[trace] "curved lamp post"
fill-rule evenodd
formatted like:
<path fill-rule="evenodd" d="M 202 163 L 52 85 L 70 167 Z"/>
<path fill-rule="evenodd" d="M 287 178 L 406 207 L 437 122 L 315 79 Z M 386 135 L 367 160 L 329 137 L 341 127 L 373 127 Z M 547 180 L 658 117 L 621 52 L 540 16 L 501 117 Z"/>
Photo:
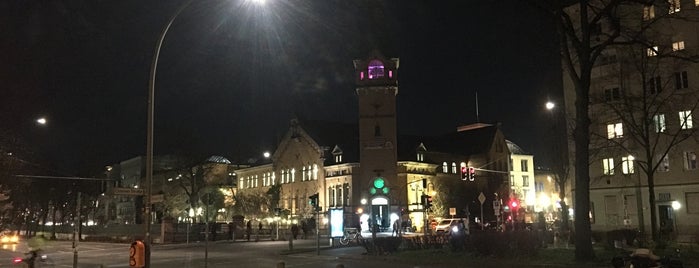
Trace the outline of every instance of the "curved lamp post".
<path fill-rule="evenodd" d="M 152 186 L 153 176 L 153 146 L 154 110 L 155 82 L 157 65 L 162 44 L 167 33 L 174 21 L 185 8 L 191 4 L 194 0 L 188 0 L 184 3 L 183 3 L 171 17 L 163 29 L 157 40 L 152 61 L 150 72 L 148 99 L 147 132 L 146 165 L 146 184 L 145 213 L 146 222 L 144 242 L 145 244 L 145 267 L 150 268 L 151 246 L 151 238 L 150 233 L 152 216 L 151 207 Z"/>
<path fill-rule="evenodd" d="M 146 165 L 146 193 L 145 204 L 146 224 L 144 241 L 146 245 L 145 267 L 150 268 L 151 238 L 150 234 L 152 213 L 151 209 L 152 183 L 153 175 L 153 147 L 154 109 L 155 87 L 156 72 L 161 48 L 165 37 L 174 21 L 181 13 L 187 7 L 194 1 L 192 0 L 186 0 L 176 11 L 170 18 L 157 39 L 150 71 L 148 99 L 147 132 Z M 266 0 L 248 0 L 259 5 L 264 5 Z"/>

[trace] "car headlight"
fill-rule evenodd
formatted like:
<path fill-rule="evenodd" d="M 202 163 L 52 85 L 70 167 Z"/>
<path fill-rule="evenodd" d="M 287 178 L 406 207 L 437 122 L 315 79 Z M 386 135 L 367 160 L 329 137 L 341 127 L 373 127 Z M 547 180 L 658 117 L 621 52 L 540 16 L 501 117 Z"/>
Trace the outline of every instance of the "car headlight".
<path fill-rule="evenodd" d="M 19 241 L 19 237 L 17 236 L 11 236 L 10 238 L 10 242 L 15 243 L 17 243 Z"/>
<path fill-rule="evenodd" d="M 9 237 L 7 236 L 2 236 L 4 237 L 0 238 L 0 242 L 5 243 L 9 243 L 10 241 Z"/>
<path fill-rule="evenodd" d="M 458 231 L 458 227 L 457 226 L 453 226 L 452 228 L 452 232 L 457 233 Z"/>

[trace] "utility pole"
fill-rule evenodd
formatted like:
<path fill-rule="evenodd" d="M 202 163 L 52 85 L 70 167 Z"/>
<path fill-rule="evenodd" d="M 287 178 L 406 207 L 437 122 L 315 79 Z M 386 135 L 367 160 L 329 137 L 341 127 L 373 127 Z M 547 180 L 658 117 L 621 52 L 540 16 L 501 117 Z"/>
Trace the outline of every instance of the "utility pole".
<path fill-rule="evenodd" d="M 76 216 L 74 220 L 74 225 L 73 246 L 72 244 L 73 250 L 73 268 L 77 268 L 78 266 L 78 244 L 80 239 L 79 237 L 80 233 L 79 231 L 81 223 L 80 220 L 81 214 L 80 216 L 81 206 L 81 192 L 77 192 Z"/>

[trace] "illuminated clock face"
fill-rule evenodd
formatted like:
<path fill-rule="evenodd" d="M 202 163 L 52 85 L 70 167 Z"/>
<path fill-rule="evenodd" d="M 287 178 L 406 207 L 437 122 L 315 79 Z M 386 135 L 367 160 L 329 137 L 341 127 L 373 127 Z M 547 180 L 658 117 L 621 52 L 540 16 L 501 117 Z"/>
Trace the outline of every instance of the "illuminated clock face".
<path fill-rule="evenodd" d="M 385 186 L 385 182 L 384 182 L 383 178 L 379 177 L 380 178 L 376 178 L 373 183 L 374 184 L 374 188 L 379 189 L 383 188 Z"/>

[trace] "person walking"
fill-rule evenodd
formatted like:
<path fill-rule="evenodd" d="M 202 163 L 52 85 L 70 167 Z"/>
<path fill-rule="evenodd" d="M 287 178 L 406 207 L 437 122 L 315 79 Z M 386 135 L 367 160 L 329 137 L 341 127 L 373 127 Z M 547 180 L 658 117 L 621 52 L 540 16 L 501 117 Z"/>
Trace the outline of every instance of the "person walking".
<path fill-rule="evenodd" d="M 251 220 L 248 220 L 246 228 L 247 237 L 247 241 L 250 241 L 250 238 L 252 230 L 252 225 Z"/>

